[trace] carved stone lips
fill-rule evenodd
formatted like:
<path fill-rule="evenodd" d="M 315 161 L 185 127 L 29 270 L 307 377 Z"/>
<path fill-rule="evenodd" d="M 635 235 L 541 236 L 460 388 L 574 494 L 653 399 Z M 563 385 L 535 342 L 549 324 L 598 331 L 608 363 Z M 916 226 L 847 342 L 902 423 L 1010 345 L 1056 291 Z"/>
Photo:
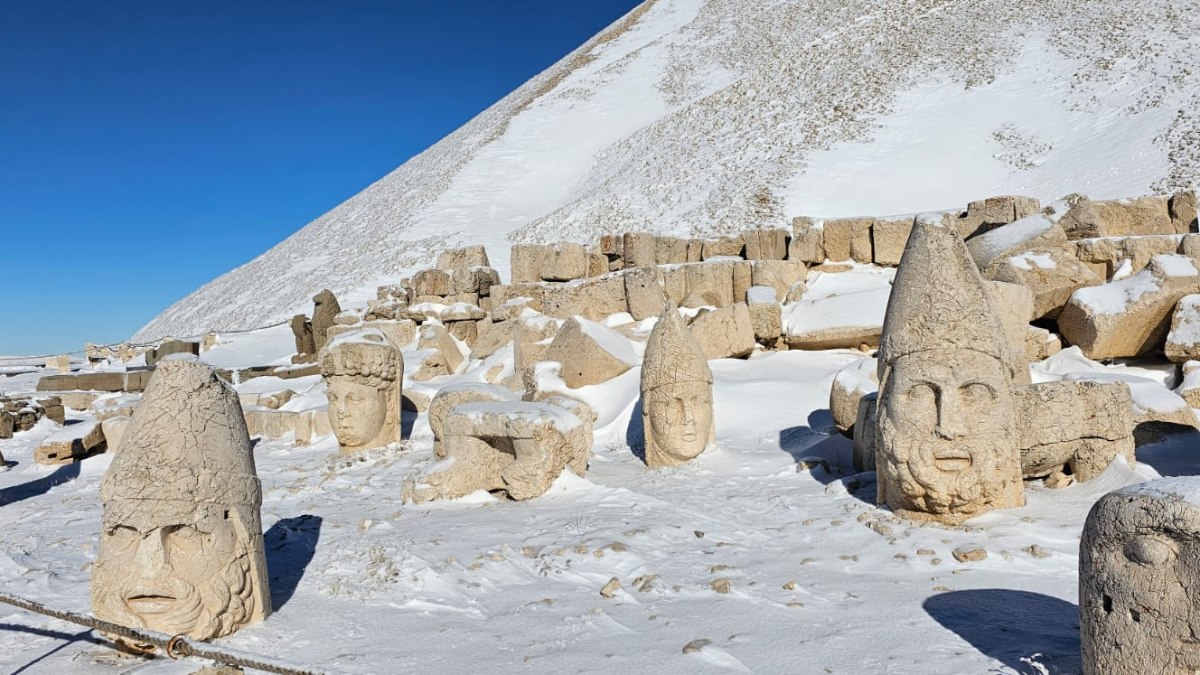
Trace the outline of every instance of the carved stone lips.
<path fill-rule="evenodd" d="M 165 612 L 171 609 L 177 599 L 173 596 L 150 594 L 140 594 L 131 596 L 126 599 L 126 603 L 139 614 L 156 614 Z"/>
<path fill-rule="evenodd" d="M 945 471 L 961 471 L 970 467 L 972 463 L 971 454 L 965 450 L 950 448 L 935 450 L 933 454 L 934 465 L 940 470 Z"/>

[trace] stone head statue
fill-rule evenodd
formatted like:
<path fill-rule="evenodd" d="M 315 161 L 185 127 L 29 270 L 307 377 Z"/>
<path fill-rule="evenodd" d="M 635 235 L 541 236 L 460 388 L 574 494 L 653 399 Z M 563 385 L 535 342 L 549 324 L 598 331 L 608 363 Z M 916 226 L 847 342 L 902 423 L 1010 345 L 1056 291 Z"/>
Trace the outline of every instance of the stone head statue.
<path fill-rule="evenodd" d="M 953 228 L 918 218 L 903 255 L 886 312 L 879 354 L 878 440 L 877 475 L 881 503 L 912 518 L 955 524 L 991 509 L 1019 506 L 1024 501 L 1019 446 L 1015 432 L 1012 372 L 1003 326 L 991 303 L 991 297 L 960 236 Z"/>
<path fill-rule="evenodd" d="M 669 304 L 649 336 L 642 367 L 640 387 L 643 401 L 643 423 L 646 464 L 651 468 L 682 464 L 698 455 L 715 441 L 712 389 L 712 374 L 698 342 L 683 322 L 674 305 Z"/>
<path fill-rule="evenodd" d="M 1138 675 L 1146 673 L 1181 675 L 1200 672 L 1200 556 L 1200 480 L 1194 477 L 1160 479 L 1132 486 L 1105 495 L 1094 505 L 1086 521 L 1080 548 L 1079 589 L 1082 657 L 1085 675 Z"/>
<path fill-rule="evenodd" d="M 230 634 L 244 625 L 265 618 L 271 610 L 260 515 L 261 491 L 244 417 L 235 391 L 216 376 L 212 368 L 189 357 L 170 357 L 159 365 L 131 421 L 118 453 L 102 481 L 103 518 L 99 552 L 91 580 L 92 607 L 96 617 L 119 624 L 205 640 Z"/>
<path fill-rule="evenodd" d="M 401 440 L 401 411 L 403 360 L 400 350 L 379 329 L 367 328 L 341 334 L 331 339 L 319 354 L 319 364 L 328 386 L 328 413 L 331 426 L 343 451 L 355 451 L 381 447 Z"/>

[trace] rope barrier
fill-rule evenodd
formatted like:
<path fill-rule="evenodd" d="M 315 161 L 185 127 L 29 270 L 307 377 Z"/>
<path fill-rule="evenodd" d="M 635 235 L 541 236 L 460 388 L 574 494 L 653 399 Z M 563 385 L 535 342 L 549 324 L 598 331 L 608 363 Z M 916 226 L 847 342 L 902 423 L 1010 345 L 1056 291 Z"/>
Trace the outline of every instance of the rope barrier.
<path fill-rule="evenodd" d="M 147 630 L 133 629 L 77 613 L 54 610 L 35 602 L 0 593 L 0 602 L 57 619 L 73 623 L 134 641 L 139 644 L 153 645 L 163 649 L 170 658 L 191 657 L 203 658 L 226 665 L 252 669 L 282 675 L 320 675 L 320 673 L 302 668 L 263 661 L 254 656 L 192 640 L 183 635 L 174 636 Z"/>

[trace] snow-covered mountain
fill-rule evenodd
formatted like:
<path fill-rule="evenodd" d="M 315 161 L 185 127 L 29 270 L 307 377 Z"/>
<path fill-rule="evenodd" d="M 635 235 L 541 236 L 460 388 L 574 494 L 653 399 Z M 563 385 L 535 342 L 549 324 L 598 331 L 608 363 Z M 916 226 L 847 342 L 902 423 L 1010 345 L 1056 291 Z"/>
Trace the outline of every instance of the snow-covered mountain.
<path fill-rule="evenodd" d="M 1200 12 L 1173 0 L 649 0 L 624 18 L 443 140 L 254 260 L 216 279 L 167 309 L 134 336 L 140 340 L 266 325 L 310 308 L 310 296 L 326 286 L 350 301 L 372 296 L 374 287 L 432 263 L 437 250 L 461 243 L 485 243 L 496 267 L 507 268 L 508 247 L 513 241 L 592 240 L 600 233 L 643 230 L 700 235 L 785 223 L 794 215 L 879 215 L 955 207 L 991 194 L 1018 193 L 1049 199 L 1074 191 L 1105 198 L 1166 191 L 1196 182 L 1200 172 L 1200 82 L 1193 67 L 1200 42 Z"/>

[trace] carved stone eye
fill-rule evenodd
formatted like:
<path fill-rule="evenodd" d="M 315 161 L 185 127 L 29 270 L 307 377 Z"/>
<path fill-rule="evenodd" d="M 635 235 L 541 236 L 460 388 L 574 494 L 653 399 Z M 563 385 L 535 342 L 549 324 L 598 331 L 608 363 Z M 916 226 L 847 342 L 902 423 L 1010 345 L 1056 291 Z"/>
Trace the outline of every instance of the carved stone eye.
<path fill-rule="evenodd" d="M 1125 556 L 1129 561 L 1142 565 L 1155 566 L 1167 564 L 1173 560 L 1175 553 L 1174 548 L 1166 542 L 1153 537 L 1137 537 L 1125 545 Z"/>

